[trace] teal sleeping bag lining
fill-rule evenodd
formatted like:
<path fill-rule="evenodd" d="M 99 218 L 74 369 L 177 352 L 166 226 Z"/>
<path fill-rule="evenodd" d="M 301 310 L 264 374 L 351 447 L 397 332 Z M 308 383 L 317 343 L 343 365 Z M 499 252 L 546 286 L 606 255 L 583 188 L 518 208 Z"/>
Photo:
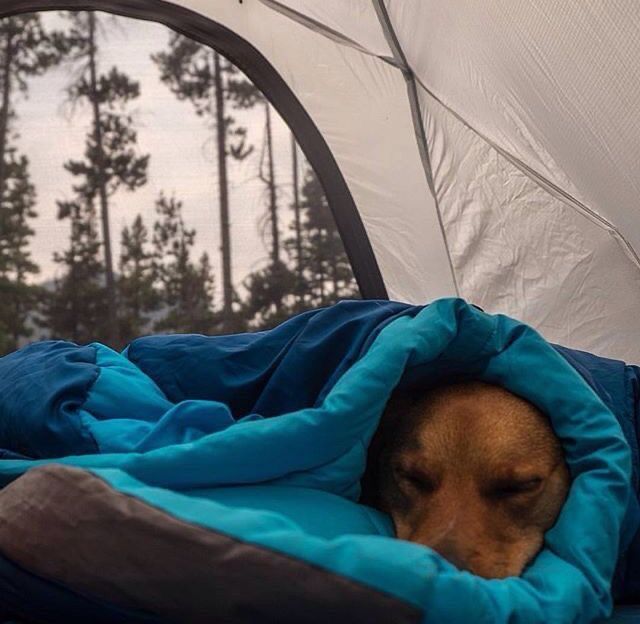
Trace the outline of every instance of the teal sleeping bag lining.
<path fill-rule="evenodd" d="M 90 471 L 114 489 L 183 521 L 298 559 L 397 598 L 419 610 L 423 623 L 525 624 L 591 622 L 612 612 L 610 589 L 620 546 L 632 538 L 623 522 L 632 497 L 630 449 L 617 420 L 575 369 L 532 329 L 505 316 L 489 315 L 459 299 L 441 299 L 410 314 L 399 314 L 382 325 L 325 392 L 314 390 L 318 399 L 296 409 L 267 415 L 234 407 L 230 401 L 203 396 L 183 397 L 184 383 L 171 386 L 146 374 L 133 357 L 135 343 L 123 355 L 94 344 L 93 356 L 77 355 L 78 366 L 99 372 L 85 383 L 87 393 L 82 401 L 67 401 L 62 394 L 47 406 L 47 416 L 30 424 L 34 441 L 55 439 L 56 455 L 23 448 L 13 449 L 31 458 L 0 460 L 0 482 L 8 484 L 35 466 L 53 462 Z M 544 549 L 521 577 L 488 581 L 458 569 L 426 547 L 395 539 L 387 516 L 357 504 L 368 445 L 387 401 L 397 384 L 431 384 L 453 377 L 470 377 L 501 385 L 547 412 L 564 448 L 572 479 L 570 495 L 555 526 L 546 535 Z M 232 348 L 220 366 L 235 366 Z M 290 370 L 290 383 L 296 384 L 296 370 Z"/>

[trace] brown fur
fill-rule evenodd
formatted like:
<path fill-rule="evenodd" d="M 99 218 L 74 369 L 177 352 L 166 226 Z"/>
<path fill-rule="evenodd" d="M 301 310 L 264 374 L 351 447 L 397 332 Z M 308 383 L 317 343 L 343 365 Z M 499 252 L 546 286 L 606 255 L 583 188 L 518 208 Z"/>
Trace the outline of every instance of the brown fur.
<path fill-rule="evenodd" d="M 389 513 L 393 520 L 398 537 L 429 546 L 459 567 L 488 578 L 500 578 L 519 574 L 542 547 L 544 532 L 554 524 L 567 495 L 570 480 L 560 444 L 545 416 L 530 403 L 499 387 L 480 382 L 466 382 L 443 387 L 415 397 L 396 394 L 388 404 L 380 427 L 371 446 L 368 471 L 364 483 L 365 501 Z"/>

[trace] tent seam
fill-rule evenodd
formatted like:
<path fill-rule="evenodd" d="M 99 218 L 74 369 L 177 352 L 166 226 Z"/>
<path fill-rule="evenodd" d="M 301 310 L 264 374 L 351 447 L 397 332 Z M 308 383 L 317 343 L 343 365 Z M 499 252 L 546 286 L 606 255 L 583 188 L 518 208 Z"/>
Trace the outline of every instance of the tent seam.
<path fill-rule="evenodd" d="M 372 2 L 384 34 L 395 57 L 397 66 L 401 71 L 405 79 L 416 140 L 426 179 L 434 200 L 438 221 L 445 248 L 456 295 L 461 296 L 451 252 L 446 233 L 434 181 L 427 140 L 418 97 L 415 74 L 408 64 L 405 56 L 392 24 L 383 0 L 372 0 Z"/>
<path fill-rule="evenodd" d="M 557 185 L 513 154 L 500 146 L 472 125 L 461 115 L 448 105 L 430 89 L 414 73 L 414 78 L 427 95 L 440 105 L 477 136 L 495 150 L 532 181 L 560 201 L 589 220 L 596 225 L 610 234 L 622 248 L 624 252 L 637 268 L 640 269 L 640 256 L 633 246 L 615 225 L 569 193 Z"/>
<path fill-rule="evenodd" d="M 361 44 L 340 32 L 313 18 L 283 4 L 277 0 L 260 0 L 264 5 L 273 10 L 278 12 L 317 33 L 330 39 L 335 42 L 352 48 L 362 53 L 372 56 L 389 64 L 399 69 L 402 69 L 396 58 L 378 54 L 369 50 Z"/>

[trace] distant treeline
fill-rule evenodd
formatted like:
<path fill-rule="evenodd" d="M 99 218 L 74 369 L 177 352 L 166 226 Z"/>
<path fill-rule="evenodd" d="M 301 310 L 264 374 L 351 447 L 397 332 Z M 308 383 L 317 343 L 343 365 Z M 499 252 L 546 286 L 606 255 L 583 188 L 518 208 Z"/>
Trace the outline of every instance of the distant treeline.
<path fill-rule="evenodd" d="M 139 213 L 118 233 L 111 232 L 110 211 L 113 196 L 120 190 L 135 192 L 146 184 L 151 155 L 140 153 L 131 106 L 140 95 L 140 83 L 114 67 L 104 71 L 99 64 L 100 34 L 109 27 L 108 20 L 93 12 L 63 12 L 66 28 L 48 31 L 38 14 L 27 14 L 0 20 L 0 83 L 2 100 L 0 111 L 0 354 L 10 351 L 29 340 L 43 336 L 85 342 L 99 340 L 118 348 L 140 334 L 158 331 L 220 333 L 268 327 L 301 310 L 358 295 L 352 272 L 320 183 L 306 162 L 298 163 L 298 148 L 291 137 L 292 200 L 283 219 L 274 159 L 271 107 L 264 97 L 242 73 L 216 51 L 171 31 L 167 49 L 152 55 L 162 81 L 178 99 L 190 104 L 216 140 L 218 197 L 211 197 L 219 212 L 221 275 L 214 277 L 208 253 L 193 258 L 197 232 L 184 222 L 181 199 L 161 192 L 156 201 L 154 226 L 148 227 Z M 60 164 L 74 178 L 72 199 L 56 202 L 57 218 L 70 224 L 68 245 L 53 255 L 58 269 L 56 279 L 45 285 L 37 285 L 38 268 L 30 251 L 34 236 L 33 223 L 39 211 L 37 191 L 30 177 L 28 157 L 16 148 L 18 120 L 15 96 L 28 93 L 29 80 L 61 65 L 67 67 L 70 79 L 65 91 L 69 102 L 89 108 L 91 119 L 83 154 Z M 243 160 L 254 150 L 253 138 L 232 112 L 252 109 L 264 111 L 264 126 L 258 176 L 264 185 L 268 259 L 264 267 L 244 277 L 242 294 L 234 288 L 231 213 L 242 206 L 230 206 L 228 162 Z M 215 279 L 220 279 L 221 303 L 214 306 Z M 120 240 L 119 257 L 115 257 L 112 239 L 117 235 Z"/>

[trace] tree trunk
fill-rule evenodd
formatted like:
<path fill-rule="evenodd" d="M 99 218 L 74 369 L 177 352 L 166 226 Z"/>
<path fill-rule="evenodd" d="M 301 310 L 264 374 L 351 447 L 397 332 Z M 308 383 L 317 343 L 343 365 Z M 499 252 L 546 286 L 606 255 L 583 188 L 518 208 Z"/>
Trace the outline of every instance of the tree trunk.
<path fill-rule="evenodd" d="M 94 133 L 98 171 L 97 182 L 101 213 L 101 218 L 105 263 L 105 272 L 107 296 L 107 332 L 109 343 L 113 346 L 119 346 L 119 332 L 117 314 L 117 296 L 114 273 L 110 230 L 108 196 L 106 185 L 106 160 L 104 150 L 104 140 L 101 122 L 100 105 L 98 99 L 97 52 L 96 47 L 96 20 L 95 13 L 91 11 L 88 18 L 89 26 L 89 63 L 91 90 L 91 102 L 93 110 Z"/>
<path fill-rule="evenodd" d="M 219 54 L 213 51 L 214 65 L 214 86 L 215 92 L 218 169 L 221 240 L 222 275 L 223 281 L 223 330 L 228 331 L 232 330 L 233 320 L 233 291 L 231 257 L 231 244 L 228 189 L 226 137 L 227 131 L 225 119 L 224 94 L 224 87 Z"/>
<path fill-rule="evenodd" d="M 141 289 L 143 281 L 143 274 L 141 264 L 139 258 L 134 258 L 134 273 L 135 277 L 134 284 L 138 285 L 134 293 L 133 308 L 135 323 L 139 322 L 142 314 L 141 293 Z"/>
<path fill-rule="evenodd" d="M 13 41 L 15 33 L 11 27 L 6 36 L 4 59 L 2 71 L 2 85 L 3 89 L 2 98 L 2 108 L 0 112 L 0 210 L 2 210 L 2 205 L 5 192 L 7 172 L 6 155 L 9 124 L 12 85 L 11 80 L 11 75 L 13 62 L 15 51 Z M 9 345 L 11 350 L 17 348 L 19 333 L 14 326 L 14 330 L 10 332 L 13 343 Z M 14 319 L 16 322 L 20 318 L 19 301 L 19 297 L 16 296 L 14 303 Z M 3 275 L 9 280 L 10 269 Z M 19 282 L 16 282 L 15 287 L 19 289 Z M 1 237 L 4 232 L 0 232 Z M 9 18 L 12 25 L 13 21 Z"/>
<path fill-rule="evenodd" d="M 296 248 L 296 261 L 298 281 L 298 291 L 297 295 L 298 301 L 302 301 L 304 297 L 302 289 L 303 279 L 302 235 L 300 207 L 299 188 L 298 168 L 297 145 L 295 137 L 291 132 L 292 165 L 293 181 L 293 199 L 294 221 Z"/>
<path fill-rule="evenodd" d="M 338 296 L 339 291 L 338 274 L 338 270 L 337 259 L 336 255 L 332 255 L 330 259 L 331 274 L 331 278 L 333 289 L 333 297 L 335 300 Z"/>
<path fill-rule="evenodd" d="M 273 146 L 273 142 L 271 122 L 270 105 L 268 101 L 265 101 L 266 120 L 267 152 L 268 180 L 267 181 L 269 193 L 269 209 L 271 225 L 272 239 L 272 249 L 271 256 L 273 265 L 279 264 L 280 260 L 280 251 L 276 187 L 274 167 Z"/>
<path fill-rule="evenodd" d="M 325 241 L 323 239 L 323 232 L 321 228 L 317 228 L 317 232 L 318 248 L 319 246 L 317 262 L 318 261 L 317 269 L 318 271 L 320 294 L 320 299 L 321 305 L 324 305 L 326 301 L 326 278 L 327 280 L 325 261 L 322 248 Z"/>
<path fill-rule="evenodd" d="M 0 206 L 4 196 L 6 181 L 6 154 L 10 112 L 11 94 L 12 87 L 11 78 L 12 66 L 15 52 L 13 42 L 15 33 L 11 28 L 7 34 L 5 48 L 5 56 L 2 71 L 2 108 L 0 111 Z"/>
<path fill-rule="evenodd" d="M 271 121 L 270 106 L 269 102 L 265 100 L 267 151 L 268 179 L 267 181 L 269 193 L 269 209 L 271 225 L 272 239 L 272 247 L 271 256 L 273 268 L 280 266 L 280 250 L 277 201 L 273 151 L 273 142 Z M 277 314 L 282 310 L 282 300 L 276 298 L 273 302 Z"/>

